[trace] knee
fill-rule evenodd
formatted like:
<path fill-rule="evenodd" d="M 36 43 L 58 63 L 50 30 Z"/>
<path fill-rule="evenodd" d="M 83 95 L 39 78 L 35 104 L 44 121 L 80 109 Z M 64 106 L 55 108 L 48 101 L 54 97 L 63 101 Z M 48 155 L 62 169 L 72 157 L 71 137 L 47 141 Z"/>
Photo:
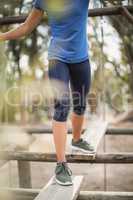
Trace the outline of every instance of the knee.
<path fill-rule="evenodd" d="M 80 105 L 78 106 L 74 106 L 73 111 L 75 114 L 80 115 L 84 115 L 84 114 L 86 110 L 86 105 Z"/>
<path fill-rule="evenodd" d="M 87 95 L 87 93 L 83 94 L 81 92 L 79 93 L 73 93 L 73 112 L 78 115 L 83 115 L 85 113 L 86 109 Z"/>
<path fill-rule="evenodd" d="M 65 122 L 67 119 L 69 114 L 70 108 L 70 99 L 68 98 L 69 99 L 56 100 L 55 103 L 55 110 L 53 119 L 56 121 Z"/>

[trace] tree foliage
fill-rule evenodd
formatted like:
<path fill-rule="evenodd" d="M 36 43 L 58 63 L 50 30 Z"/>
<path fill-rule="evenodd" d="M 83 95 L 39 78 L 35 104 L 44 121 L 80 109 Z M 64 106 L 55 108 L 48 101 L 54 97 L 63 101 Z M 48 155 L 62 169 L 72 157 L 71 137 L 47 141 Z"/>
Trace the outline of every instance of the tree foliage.
<path fill-rule="evenodd" d="M 129 23 L 127 19 L 123 16 L 113 16 L 106 18 L 97 18 L 91 19 L 89 24 L 93 29 L 93 31 L 89 32 L 90 50 L 90 54 L 92 66 L 94 66 L 93 75 L 93 84 L 92 88 L 100 94 L 107 96 L 104 100 L 106 101 L 110 108 L 118 112 L 125 109 L 124 106 L 126 101 L 132 104 L 133 94 L 133 29 L 133 25 Z M 6 71 L 6 77 L 1 75 L 1 78 L 5 77 L 4 78 L 7 88 L 15 85 L 19 86 L 23 84 L 27 84 L 36 78 L 36 70 L 39 69 L 45 76 L 45 69 L 47 66 L 47 53 L 48 45 L 50 37 L 50 30 L 47 24 L 43 21 L 33 33 L 27 37 L 21 39 L 17 41 L 9 41 L 6 45 L 6 52 L 7 58 L 2 57 L 2 52 L 1 54 L 2 62 L 5 63 L 0 65 L 0 71 Z M 4 2 L 0 0 L 0 16 L 2 17 L 19 15 L 24 14 L 28 14 L 32 7 L 31 0 L 12 0 L 12 2 L 8 0 Z M 106 47 L 106 43 L 105 39 L 107 34 L 115 34 L 119 39 L 119 45 L 120 59 L 110 58 L 109 54 L 103 49 Z M 133 0 L 95 0 L 92 5 L 100 7 L 104 6 L 125 5 L 133 5 Z M 105 20 L 108 26 L 112 26 L 114 33 L 104 33 L 106 28 L 102 24 Z M 4 32 L 12 28 L 16 27 L 16 25 L 9 26 L 4 26 L 0 27 L 0 31 Z M 23 61 L 25 59 L 26 61 L 26 67 Z M 9 120 L 10 121 L 15 119 L 11 117 Z M 4 83 L 2 78 L 0 81 Z M 2 47 L 1 48 L 1 52 L 3 51 Z"/>

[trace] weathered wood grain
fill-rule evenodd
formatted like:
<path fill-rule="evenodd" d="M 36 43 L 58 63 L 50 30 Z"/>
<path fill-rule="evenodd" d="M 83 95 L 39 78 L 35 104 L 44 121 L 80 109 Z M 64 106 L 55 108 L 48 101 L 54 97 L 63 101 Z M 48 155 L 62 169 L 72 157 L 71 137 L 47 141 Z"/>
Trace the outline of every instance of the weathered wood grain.
<path fill-rule="evenodd" d="M 18 161 L 18 168 L 19 182 L 19 186 L 22 188 L 30 188 L 32 187 L 31 174 L 31 167 L 29 162 Z"/>
<path fill-rule="evenodd" d="M 85 192 L 81 192 L 77 200 L 132 200 L 133 198 L 133 192 L 104 192 L 98 191 L 100 192 L 96 191 L 83 191 Z"/>
<path fill-rule="evenodd" d="M 47 186 L 44 187 L 34 200 L 76 200 L 80 191 L 80 187 L 83 179 L 83 176 L 77 176 L 73 177 L 73 185 L 71 186 L 62 186 L 58 184 L 55 182 L 55 178 L 53 177 L 47 185 Z"/>
<path fill-rule="evenodd" d="M 105 134 L 107 129 L 108 123 L 106 121 L 100 120 L 96 119 L 98 120 L 91 121 L 93 122 L 88 123 L 88 126 L 85 132 L 84 131 L 84 136 L 83 136 L 86 141 L 94 147 L 95 154 L 96 154 L 98 146 L 99 146 L 101 140 Z"/>
<path fill-rule="evenodd" d="M 110 164 L 114 163 L 118 164 L 122 163 L 127 164 L 133 164 L 133 153 L 100 153 L 102 154 L 97 154 L 95 158 L 91 157 L 93 156 L 82 154 L 67 154 L 66 157 L 68 162 L 73 163 L 106 163 Z M 54 153 L 46 153 L 28 152 L 24 152 L 6 151 L 0 151 L 0 160 L 14 160 L 23 161 L 42 162 L 56 162 L 56 154 Z"/>
<path fill-rule="evenodd" d="M 132 200 L 133 198 L 133 192 L 111 192 L 93 191 L 81 191 L 78 196 L 77 200 Z M 35 197 L 39 194 L 40 190 L 36 189 L 22 189 L 0 188 L 0 199 L 3 200 L 34 200 Z"/>
<path fill-rule="evenodd" d="M 50 126 L 34 126 L 36 127 L 32 126 L 34 127 L 20 127 L 25 131 L 23 132 L 27 132 L 29 134 L 52 134 L 52 127 Z M 107 135 L 133 135 L 133 128 L 128 128 L 124 127 L 126 128 L 122 127 L 123 128 L 117 127 L 113 127 L 110 125 L 108 125 L 106 132 Z M 68 134 L 71 134 L 72 133 L 72 129 L 69 129 L 68 132 Z M 17 150 L 21 149 L 20 148 L 19 146 L 14 148 Z M 84 132 L 87 130 L 85 129 L 82 131 Z M 32 142 L 35 140 L 31 141 L 33 140 L 30 141 Z M 91 123 L 90 121 L 89 123 Z"/>
<path fill-rule="evenodd" d="M 133 128 L 117 128 L 110 126 L 108 126 L 106 132 L 107 135 L 133 135 Z M 29 133 L 30 134 L 52 134 L 52 127 L 46 127 L 42 126 L 44 127 L 36 127 L 30 128 L 32 127 L 26 128 L 25 127 L 25 131 Z M 72 131 L 70 128 L 68 131 L 68 134 L 71 134 L 72 132 Z M 84 128 L 83 133 L 85 130 Z"/>

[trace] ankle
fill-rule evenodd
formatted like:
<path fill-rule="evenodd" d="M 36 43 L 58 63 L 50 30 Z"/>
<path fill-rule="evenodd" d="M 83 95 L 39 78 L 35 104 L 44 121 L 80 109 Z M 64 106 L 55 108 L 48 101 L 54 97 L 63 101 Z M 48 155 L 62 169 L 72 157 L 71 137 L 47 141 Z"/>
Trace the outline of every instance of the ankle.
<path fill-rule="evenodd" d="M 57 160 L 57 164 L 66 163 L 68 162 L 65 160 Z"/>
<path fill-rule="evenodd" d="M 82 138 L 73 138 L 73 142 L 77 142 Z"/>

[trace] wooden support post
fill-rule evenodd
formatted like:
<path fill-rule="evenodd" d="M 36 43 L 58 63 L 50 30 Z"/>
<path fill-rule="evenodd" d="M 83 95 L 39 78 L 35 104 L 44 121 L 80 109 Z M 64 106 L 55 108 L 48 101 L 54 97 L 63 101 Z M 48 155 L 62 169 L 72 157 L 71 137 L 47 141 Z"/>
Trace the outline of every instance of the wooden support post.
<path fill-rule="evenodd" d="M 31 173 L 30 162 L 28 162 L 18 161 L 18 170 L 19 180 L 19 184 L 20 188 L 32 188 L 31 177 Z"/>
<path fill-rule="evenodd" d="M 122 14 L 127 18 L 129 22 L 133 24 L 133 15 L 129 12 L 127 8 L 123 6 L 121 9 Z"/>
<path fill-rule="evenodd" d="M 20 160 L 16 161 L 18 162 L 18 169 L 19 183 L 19 187 L 22 188 L 32 188 L 31 177 L 31 169 L 30 162 L 24 162 Z M 22 149 L 25 151 L 27 150 L 28 152 L 29 147 L 29 146 Z"/>
<path fill-rule="evenodd" d="M 18 167 L 18 171 L 19 183 L 19 187 L 22 188 L 32 188 L 31 173 L 31 169 L 30 162 L 24 162 L 20 160 L 17 161 Z M 30 142 L 29 145 L 26 147 L 21 148 L 24 152 L 29 150 Z"/>

